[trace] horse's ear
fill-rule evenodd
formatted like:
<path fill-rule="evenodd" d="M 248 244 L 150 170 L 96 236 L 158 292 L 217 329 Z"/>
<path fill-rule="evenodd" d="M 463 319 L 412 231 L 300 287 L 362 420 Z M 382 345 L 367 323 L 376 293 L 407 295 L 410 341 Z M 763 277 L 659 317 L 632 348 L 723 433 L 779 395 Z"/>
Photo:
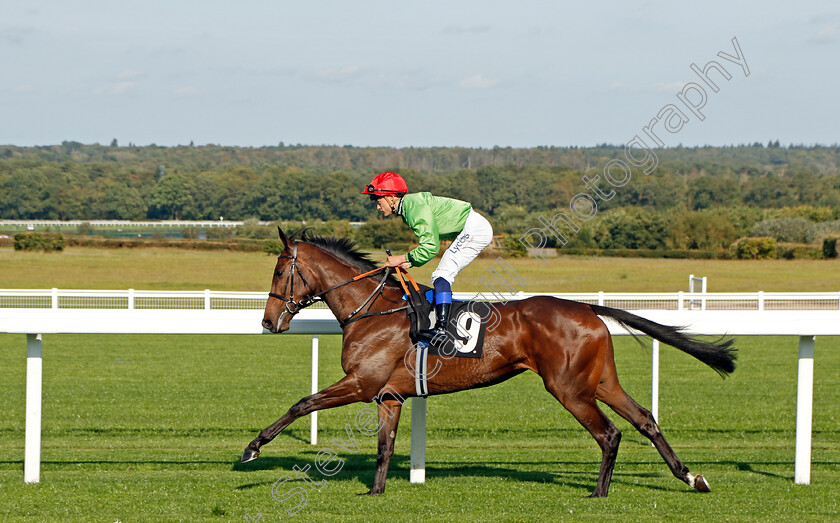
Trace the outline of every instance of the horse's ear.
<path fill-rule="evenodd" d="M 288 236 L 288 240 L 296 240 L 300 237 L 301 240 L 304 241 L 306 240 L 305 234 L 307 229 L 310 229 L 305 224 Z"/>
<path fill-rule="evenodd" d="M 278 226 L 278 231 L 280 239 L 283 242 L 284 246 L 284 250 L 288 248 L 288 244 L 289 242 L 286 236 L 280 226 Z"/>

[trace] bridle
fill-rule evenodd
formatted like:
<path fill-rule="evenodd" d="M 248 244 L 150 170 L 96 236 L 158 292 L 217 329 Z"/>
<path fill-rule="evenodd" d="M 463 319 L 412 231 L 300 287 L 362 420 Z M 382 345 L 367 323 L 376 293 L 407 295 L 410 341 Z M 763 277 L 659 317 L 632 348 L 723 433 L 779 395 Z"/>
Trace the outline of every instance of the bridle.
<path fill-rule="evenodd" d="M 293 316 L 303 309 L 319 301 L 323 301 L 323 296 L 332 290 L 357 281 L 361 278 L 355 278 L 335 285 L 318 293 L 309 295 L 298 301 L 294 301 L 294 275 L 296 271 L 305 286 L 311 287 L 301 272 L 297 262 L 297 256 L 298 242 L 293 242 L 292 255 L 280 255 L 277 260 L 287 258 L 291 259 L 289 271 L 284 290 L 289 289 L 288 297 L 269 291 L 268 296 L 284 301 L 286 312 Z M 383 311 L 369 312 L 370 306 L 367 313 L 356 316 L 369 302 L 372 307 L 371 301 L 383 289 L 392 270 L 392 267 L 385 267 L 383 277 L 377 286 L 364 302 L 343 320 L 339 317 L 339 323 L 342 328 L 348 324 L 365 317 L 388 314 L 407 309 L 409 305 Z M 366 277 L 372 275 L 375 271 L 363 276 Z"/>
<path fill-rule="evenodd" d="M 271 292 L 268 293 L 269 297 L 275 298 L 285 302 L 286 311 L 290 314 L 294 315 L 302 309 L 311 305 L 320 299 L 320 295 L 310 295 L 297 302 L 293 300 L 294 292 L 294 272 L 296 271 L 305 285 L 310 288 L 310 286 L 297 265 L 297 254 L 298 242 L 293 242 L 293 252 L 292 256 L 284 255 L 279 255 L 277 260 L 290 257 L 291 261 L 288 278 L 284 287 L 284 291 L 290 287 L 289 298 L 282 295 Z"/>

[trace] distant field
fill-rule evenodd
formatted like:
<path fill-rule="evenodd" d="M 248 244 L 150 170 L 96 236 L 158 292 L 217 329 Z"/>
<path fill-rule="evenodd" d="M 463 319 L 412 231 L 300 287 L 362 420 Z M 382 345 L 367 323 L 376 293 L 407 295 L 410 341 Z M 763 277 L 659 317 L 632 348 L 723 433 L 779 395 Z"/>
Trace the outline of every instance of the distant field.
<path fill-rule="evenodd" d="M 250 291 L 267 291 L 275 261 L 274 257 L 259 253 L 200 251 L 169 249 L 101 249 L 71 248 L 62 253 L 49 254 L 16 252 L 3 247 L 0 251 L 0 288 L 52 288 L 192 290 L 199 289 Z M 840 291 L 840 261 L 816 260 L 767 260 L 761 261 L 567 257 L 548 258 L 545 266 L 534 258 L 504 259 L 525 282 L 524 287 L 514 289 L 529 292 L 670 292 L 687 289 L 689 274 L 708 277 L 709 292 L 768 291 Z M 488 267 L 500 268 L 494 258 L 480 258 L 460 273 L 454 291 L 486 291 L 480 279 L 488 276 Z M 437 262 L 433 262 L 411 271 L 418 281 L 427 282 Z M 384 260 L 384 253 L 374 253 L 375 260 Z"/>

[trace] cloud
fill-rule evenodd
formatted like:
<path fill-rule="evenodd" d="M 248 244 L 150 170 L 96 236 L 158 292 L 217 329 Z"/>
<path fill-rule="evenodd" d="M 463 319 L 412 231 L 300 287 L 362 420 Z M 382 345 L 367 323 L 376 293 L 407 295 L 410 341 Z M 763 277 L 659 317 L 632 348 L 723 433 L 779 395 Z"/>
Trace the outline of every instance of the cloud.
<path fill-rule="evenodd" d="M 25 84 L 21 84 L 14 88 L 12 92 L 19 93 L 28 93 L 33 91 L 34 90 L 31 85 Z"/>
<path fill-rule="evenodd" d="M 832 43 L 838 40 L 838 36 L 840 33 L 840 24 L 834 24 L 836 25 L 827 26 L 821 29 L 817 32 L 816 37 L 812 40 L 816 43 L 823 44 Z"/>
<path fill-rule="evenodd" d="M 611 84 L 609 90 L 614 91 L 620 91 L 632 93 L 647 92 L 675 92 L 681 90 L 686 83 L 685 81 L 662 82 L 656 82 L 642 86 L 631 85 L 620 81 L 618 81 Z"/>
<path fill-rule="evenodd" d="M 686 82 L 682 81 L 676 81 L 674 82 L 657 82 L 650 84 L 649 89 L 656 91 L 677 91 L 682 89 Z"/>
<path fill-rule="evenodd" d="M 811 17 L 809 21 L 812 24 L 819 25 L 836 21 L 840 18 L 840 14 L 834 13 L 819 13 Z"/>
<path fill-rule="evenodd" d="M 116 84 L 111 87 L 111 92 L 115 94 L 120 94 L 126 92 L 134 87 L 136 83 L 129 81 L 123 81 Z"/>
<path fill-rule="evenodd" d="M 547 35 L 552 34 L 556 32 L 554 27 L 544 26 L 533 26 L 525 29 L 524 35 L 528 37 L 537 37 L 543 35 Z"/>
<path fill-rule="evenodd" d="M 370 78 L 370 86 L 391 89 L 414 90 L 413 91 L 423 90 L 442 83 L 441 76 L 432 76 L 420 69 L 408 69 L 400 71 L 390 71 L 379 74 Z"/>
<path fill-rule="evenodd" d="M 174 90 L 174 94 L 181 96 L 189 96 L 197 94 L 199 90 L 192 86 L 185 86 L 183 87 L 179 87 Z"/>
<path fill-rule="evenodd" d="M 499 82 L 499 80 L 486 77 L 482 75 L 476 75 L 471 77 L 465 78 L 458 82 L 458 86 L 464 89 L 487 89 L 496 86 Z"/>
<path fill-rule="evenodd" d="M 135 86 L 135 82 L 129 81 L 122 81 L 103 87 L 96 88 L 94 91 L 95 94 L 100 95 L 114 95 L 123 94 L 132 90 Z"/>
<path fill-rule="evenodd" d="M 134 80 L 144 75 L 138 71 L 130 70 L 124 70 L 116 75 L 116 79 L 124 81 L 129 81 Z"/>
<path fill-rule="evenodd" d="M 137 85 L 137 80 L 145 76 L 145 73 L 133 70 L 127 69 L 115 74 L 112 78 L 111 82 L 103 86 L 95 88 L 93 92 L 98 95 L 117 95 L 124 94 L 133 90 Z"/>
<path fill-rule="evenodd" d="M 324 69 L 316 72 L 312 77 L 314 79 L 322 82 L 335 84 L 346 83 L 355 81 L 364 76 L 366 72 L 364 68 L 356 65 L 344 66 L 346 67 Z"/>
<path fill-rule="evenodd" d="M 31 27 L 7 27 L 5 28 L 0 28 L 0 42 L 4 42 L 15 45 L 21 45 L 25 39 L 37 31 Z"/>
<path fill-rule="evenodd" d="M 449 25 L 443 28 L 441 33 L 447 35 L 453 35 L 472 34 L 485 33 L 490 31 L 490 26 L 485 24 L 480 25 L 463 26 L 455 25 Z"/>

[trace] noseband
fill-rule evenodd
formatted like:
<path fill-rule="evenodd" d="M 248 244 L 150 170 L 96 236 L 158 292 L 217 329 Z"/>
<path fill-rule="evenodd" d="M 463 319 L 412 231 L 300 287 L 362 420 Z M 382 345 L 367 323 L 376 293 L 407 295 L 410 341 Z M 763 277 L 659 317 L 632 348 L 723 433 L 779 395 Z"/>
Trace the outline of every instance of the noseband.
<path fill-rule="evenodd" d="M 283 290 L 289 289 L 288 297 L 269 291 L 268 296 L 284 301 L 286 310 L 290 315 L 295 315 L 301 310 L 319 301 L 323 301 L 323 296 L 329 292 L 337 288 L 359 280 L 353 279 L 340 283 L 316 294 L 309 295 L 299 301 L 294 301 L 294 272 L 299 275 L 304 285 L 311 287 L 301 272 L 297 262 L 297 256 L 298 242 L 293 242 L 292 256 L 286 255 L 280 255 L 277 259 L 287 258 L 291 259 L 288 278 Z M 407 309 L 407 305 L 402 307 L 376 312 L 368 312 L 357 316 L 364 306 L 371 302 L 375 295 L 380 293 L 392 271 L 392 267 L 386 267 L 382 279 L 374 290 L 362 304 L 343 320 L 339 318 L 341 328 L 352 322 L 370 316 L 388 314 Z M 369 277 L 369 274 L 362 277 Z"/>

